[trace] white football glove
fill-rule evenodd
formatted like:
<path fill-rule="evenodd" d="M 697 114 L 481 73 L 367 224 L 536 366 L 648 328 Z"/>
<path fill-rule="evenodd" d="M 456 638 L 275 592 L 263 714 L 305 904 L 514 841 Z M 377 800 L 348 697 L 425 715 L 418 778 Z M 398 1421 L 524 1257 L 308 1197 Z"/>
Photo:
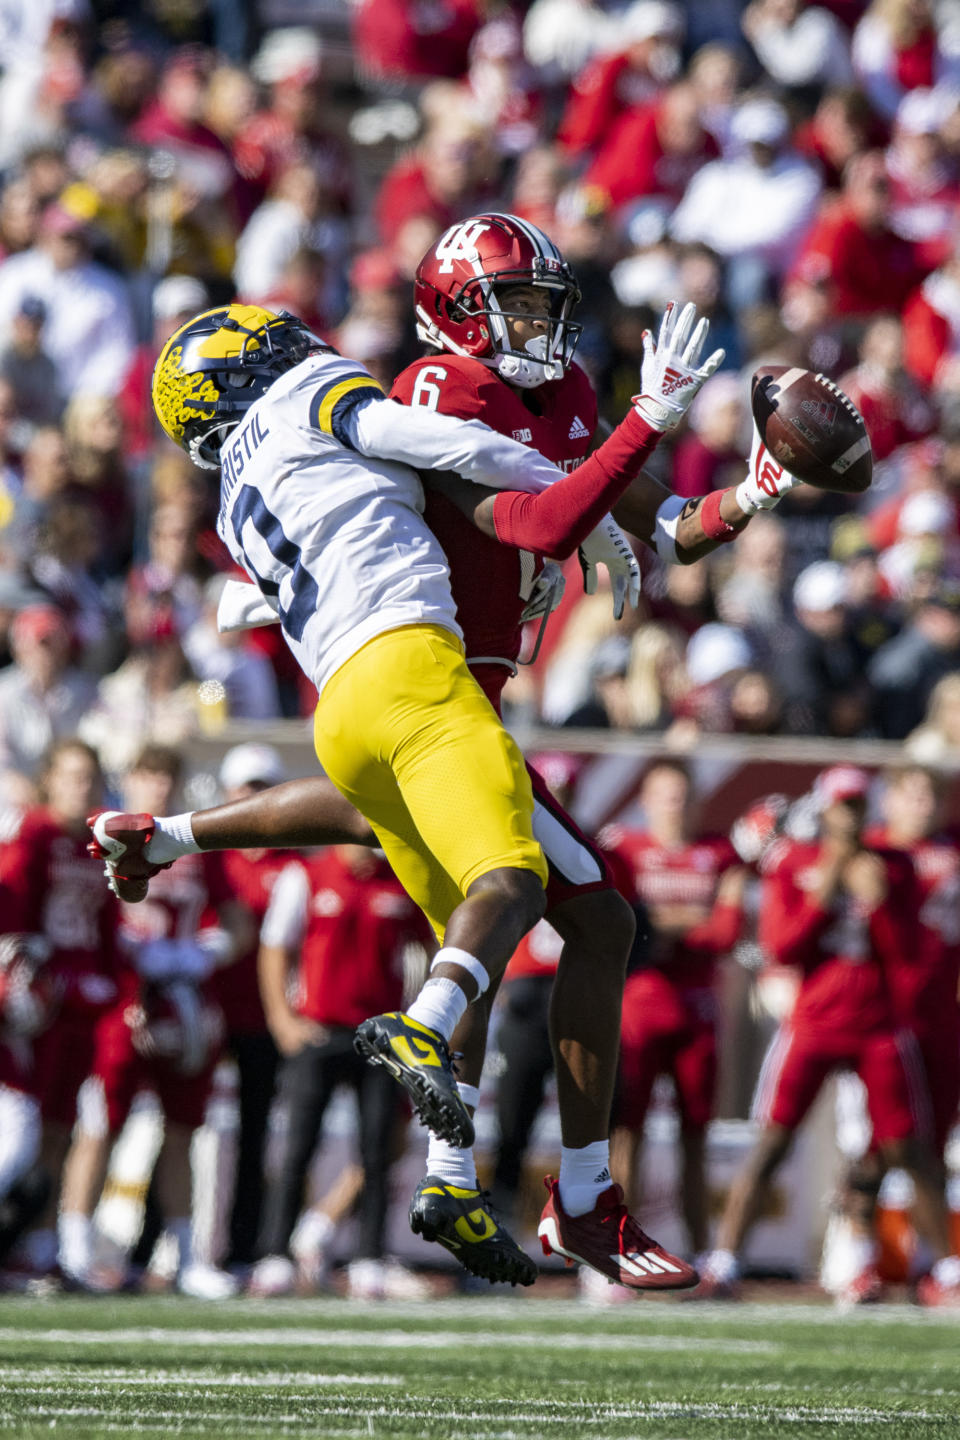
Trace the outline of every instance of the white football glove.
<path fill-rule="evenodd" d="M 641 576 L 639 564 L 627 539 L 614 520 L 608 514 L 588 535 L 579 548 L 579 556 L 584 578 L 584 592 L 589 595 L 596 592 L 598 583 L 598 564 L 603 563 L 607 568 L 611 582 L 614 618 L 618 620 L 622 617 L 626 600 L 634 608 L 638 605 L 641 585 Z"/>
<path fill-rule="evenodd" d="M 565 589 L 565 577 L 561 567 L 555 562 L 547 560 L 535 580 L 527 603 L 520 617 L 522 623 L 553 613 L 561 603 Z"/>
<path fill-rule="evenodd" d="M 672 430 L 678 425 L 701 386 L 712 376 L 724 359 L 724 349 L 717 349 L 700 365 L 700 355 L 709 331 L 709 321 L 705 318 L 697 319 L 696 307 L 690 302 L 681 310 L 677 302 L 669 302 L 663 315 L 656 343 L 651 332 L 645 331 L 642 338 L 644 354 L 641 369 L 641 393 L 633 398 L 634 405 L 641 418 L 654 429 L 661 432 Z"/>
<path fill-rule="evenodd" d="M 736 488 L 735 499 L 741 510 L 748 515 L 756 514 L 760 510 L 769 510 L 775 507 L 783 496 L 802 482 L 783 468 L 769 453 L 754 423 L 748 475 Z"/>

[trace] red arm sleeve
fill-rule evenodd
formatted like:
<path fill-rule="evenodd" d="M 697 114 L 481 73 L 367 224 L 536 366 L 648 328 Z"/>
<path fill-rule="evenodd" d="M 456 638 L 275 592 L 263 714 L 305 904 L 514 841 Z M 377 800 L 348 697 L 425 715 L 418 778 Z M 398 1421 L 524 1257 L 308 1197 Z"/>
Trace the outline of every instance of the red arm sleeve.
<path fill-rule="evenodd" d="M 781 963 L 811 969 L 817 964 L 820 958 L 817 942 L 832 920 L 832 915 L 812 903 L 793 884 L 789 874 L 775 873 L 764 882 L 757 938 L 761 946 L 773 959 Z"/>
<path fill-rule="evenodd" d="M 692 928 L 682 937 L 682 944 L 686 948 L 714 955 L 723 955 L 732 950 L 740 936 L 744 912 L 740 906 L 717 903 L 708 918 Z"/>
<path fill-rule="evenodd" d="M 628 64 L 627 56 L 620 56 L 591 61 L 575 80 L 557 134 L 558 143 L 569 153 L 575 155 L 593 147 L 603 139 L 616 113 L 616 89 L 620 76 Z"/>
<path fill-rule="evenodd" d="M 647 425 L 632 409 L 610 437 L 575 471 L 536 495 L 512 491 L 499 492 L 495 497 L 493 515 L 498 539 L 503 543 L 558 559 L 571 555 L 620 497 L 654 450 L 662 435 Z"/>

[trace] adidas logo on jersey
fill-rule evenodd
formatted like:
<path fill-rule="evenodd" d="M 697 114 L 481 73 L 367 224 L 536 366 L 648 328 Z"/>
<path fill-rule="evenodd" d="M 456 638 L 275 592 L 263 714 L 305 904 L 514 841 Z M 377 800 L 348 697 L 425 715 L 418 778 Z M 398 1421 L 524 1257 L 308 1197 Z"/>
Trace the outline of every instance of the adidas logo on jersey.
<path fill-rule="evenodd" d="M 575 416 L 569 431 L 569 439 L 577 439 L 588 438 L 590 433 L 578 416 Z"/>

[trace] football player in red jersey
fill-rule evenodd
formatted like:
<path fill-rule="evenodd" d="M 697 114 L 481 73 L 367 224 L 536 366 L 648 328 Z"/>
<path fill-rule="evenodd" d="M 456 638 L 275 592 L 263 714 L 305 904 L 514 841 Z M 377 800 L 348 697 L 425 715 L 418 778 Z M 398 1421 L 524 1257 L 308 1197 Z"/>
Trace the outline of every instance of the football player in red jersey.
<path fill-rule="evenodd" d="M 941 825 L 942 783 L 925 767 L 908 763 L 887 771 L 882 801 L 883 823 L 866 831 L 865 844 L 907 852 L 913 863 L 921 898 L 916 943 L 890 956 L 887 975 L 897 1018 L 916 1038 L 930 1106 L 934 1152 L 944 1179 L 944 1146 L 957 1119 L 960 1096 L 960 846 L 956 833 Z M 851 1172 L 847 1205 L 855 1220 L 870 1226 L 882 1173 L 879 1153 L 873 1148 Z M 927 1305 L 956 1304 L 960 1298 L 960 1259 L 948 1257 L 917 1281 L 917 1298 Z"/>
<path fill-rule="evenodd" d="M 98 1021 L 89 1092 L 64 1170 L 62 1213 L 74 1232 L 70 1270 L 85 1280 L 91 1268 L 91 1226 L 112 1148 L 138 1090 L 154 1090 L 165 1114 L 164 1136 L 156 1167 L 155 1190 L 159 1207 L 179 1246 L 178 1289 L 201 1298 L 220 1298 L 235 1290 L 231 1277 L 194 1258 L 192 1247 L 192 1198 L 190 1152 L 193 1133 L 202 1123 L 223 1038 L 223 1020 L 213 997 L 210 978 L 219 967 L 230 965 L 250 942 L 252 929 L 246 909 L 235 899 L 221 854 L 183 856 L 154 881 L 148 900 L 139 905 L 122 904 L 119 934 L 119 996 Z M 177 750 L 157 744 L 143 748 L 124 780 L 124 796 L 133 807 L 169 808 L 183 765 Z M 179 1031 L 182 1044 L 161 1042 L 162 1025 L 152 1035 L 151 1020 L 163 1020 L 167 1030 Z"/>
<path fill-rule="evenodd" d="M 625 984 L 621 1028 L 619 1081 L 613 1115 L 613 1169 L 622 1177 L 629 1197 L 653 1085 L 658 1075 L 668 1074 L 673 1082 L 680 1119 L 682 1208 L 694 1254 L 706 1248 L 708 1216 L 704 1160 L 706 1130 L 713 1111 L 716 1076 L 716 1018 L 715 972 L 717 959 L 731 952 L 741 932 L 745 870 L 728 838 L 721 835 L 695 835 L 692 820 L 692 787 L 688 769 L 681 760 L 659 760 L 646 771 L 639 793 L 646 824 L 641 830 L 611 825 L 600 838 L 604 848 L 611 852 L 622 891 L 632 903 L 642 905 L 650 926 L 650 937 L 640 945 L 641 960 Z"/>
<path fill-rule="evenodd" d="M 780 838 L 764 858 L 764 887 L 759 926 L 759 942 L 772 958 L 800 970 L 800 983 L 792 1014 L 771 1043 L 758 1082 L 754 1111 L 762 1127 L 753 1151 L 733 1183 L 717 1234 L 717 1247 L 708 1258 L 700 1294 L 734 1294 L 739 1273 L 739 1253 L 754 1217 L 760 1196 L 786 1154 L 795 1133 L 829 1074 L 838 1069 L 854 1070 L 864 1080 L 875 1142 L 884 1162 L 908 1168 L 914 1178 L 925 1230 L 940 1260 L 949 1260 L 948 1222 L 938 1170 L 925 1133 L 927 1097 L 917 1083 L 912 1037 L 899 1029 L 888 976 L 904 955 L 917 947 L 920 897 L 912 864 L 904 852 L 866 845 L 863 835 L 869 775 L 850 766 L 838 766 L 821 774 L 813 790 L 821 808 L 820 837 L 811 843 Z"/>
<path fill-rule="evenodd" d="M 0 937 L 0 1264 L 23 1231 L 40 1214 L 50 1194 L 50 1178 L 39 1163 L 42 1116 L 35 1089 L 31 1042 L 52 1024 L 62 998 L 63 980 L 47 968 L 53 949 L 44 935 L 15 933 Z"/>
<path fill-rule="evenodd" d="M 464 418 L 475 417 L 537 449 L 569 471 L 585 459 L 596 424 L 596 404 L 589 383 L 572 358 L 579 328 L 570 317 L 579 295 L 572 272 L 548 236 L 515 216 L 488 214 L 455 225 L 433 246 L 418 267 L 415 296 L 420 333 L 434 354 L 408 368 L 394 386 L 392 398 Z M 547 794 L 540 778 L 532 774 L 537 810 L 535 832 L 552 866 L 547 909 L 566 946 L 553 999 L 552 1026 L 564 1136 L 560 1181 L 552 1183 L 542 1223 L 543 1245 L 587 1262 L 633 1289 L 693 1283 L 690 1267 L 620 1265 L 620 1254 L 647 1253 L 648 1240 L 629 1219 L 609 1175 L 608 1117 L 614 1082 L 623 973 L 633 930 L 632 914 L 613 888 L 603 857 Z M 498 508 L 492 523 L 476 488 L 449 484 L 441 494 L 428 490 L 427 518 L 449 558 L 454 596 L 472 671 L 497 711 L 504 682 L 517 666 L 524 617 L 548 610 L 556 597 L 549 580 L 537 584 L 552 538 L 527 524 L 530 496 Z M 737 487 L 685 502 L 642 473 L 615 508 L 616 518 L 668 562 L 690 563 L 736 535 L 758 509 L 771 508 L 796 482 L 756 446 L 747 478 Z M 428 1179 L 448 1184 L 446 1230 L 481 1202 L 471 1152 L 436 1140 L 431 1146 Z M 531 1283 L 536 1272 L 493 1218 L 494 1231 L 460 1252 L 465 1266 L 478 1274 Z M 597 559 L 612 569 L 616 605 L 621 611 L 634 574 L 632 555 L 615 526 L 601 525 L 582 547 L 588 586 L 595 584 Z M 489 992 L 470 1012 L 454 1043 L 464 1054 L 459 1087 L 467 1105 L 475 1104 L 490 1000 Z M 158 859 L 198 843 L 237 844 L 233 817 L 199 834 L 180 816 L 167 843 L 151 841 Z M 291 805 L 289 832 L 264 821 L 282 843 L 302 843 L 304 816 L 313 817 L 313 840 L 347 838 L 321 827 L 322 790 L 303 791 L 303 809 Z M 659 432 L 678 424 L 686 378 L 678 372 L 664 384 L 677 392 L 640 413 Z M 143 854 L 144 834 L 128 827 L 115 843 Z M 609 1229 L 620 1235 L 620 1253 L 610 1259 Z M 651 363 L 658 348 L 648 336 L 646 353 Z"/>
<path fill-rule="evenodd" d="M 98 1018 L 117 998 L 116 938 L 119 908 L 113 896 L 103 891 L 96 862 L 87 854 L 85 817 L 100 799 L 103 778 L 95 751 L 76 739 L 56 741 L 45 761 L 41 776 L 42 804 L 25 812 L 16 833 L 0 847 L 0 909 L 5 930 L 44 937 L 52 949 L 46 972 L 58 978 L 63 995 L 54 1022 L 33 1040 L 33 1086 L 40 1104 L 43 1125 L 41 1161 L 51 1180 L 53 1199 L 59 1194 L 61 1173 L 77 1111 L 77 1094 L 92 1067 Z M 59 1245 L 52 1229 L 55 1214 L 50 1208 L 42 1231 L 30 1236 L 30 1249 L 37 1271 L 53 1270 Z M 60 1261 L 65 1263 L 72 1245 L 71 1220 L 64 1213 L 59 1216 Z"/>

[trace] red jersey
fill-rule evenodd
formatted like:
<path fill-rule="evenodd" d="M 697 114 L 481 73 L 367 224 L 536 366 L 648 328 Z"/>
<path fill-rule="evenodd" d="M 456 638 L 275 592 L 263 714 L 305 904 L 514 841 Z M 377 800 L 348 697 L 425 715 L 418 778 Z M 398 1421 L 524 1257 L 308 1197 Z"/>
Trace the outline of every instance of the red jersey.
<path fill-rule="evenodd" d="M 552 977 L 556 974 L 564 942 L 556 930 L 545 920 L 540 920 L 523 938 L 510 960 L 504 977 L 505 981 L 534 976 Z"/>
<path fill-rule="evenodd" d="M 426 920 L 384 861 L 379 861 L 373 874 L 357 876 L 333 848 L 302 863 L 307 882 L 308 898 L 295 1005 L 299 1013 L 323 1025 L 353 1028 L 370 1015 L 398 1009 L 402 1000 L 405 950 L 410 944 L 430 945 L 433 937 Z M 265 932 L 265 943 L 275 943 Z"/>
<path fill-rule="evenodd" d="M 249 947 L 235 962 L 213 974 L 211 989 L 224 1015 L 228 1032 L 263 1033 L 267 1028 L 260 994 L 257 971 L 258 942 L 256 938 Z M 263 851 L 231 850 L 222 853 L 223 868 L 232 896 L 244 904 L 252 917 L 257 936 L 265 915 L 277 875 L 298 855 L 292 850 L 269 850 Z"/>
<path fill-rule="evenodd" d="M 776 961 L 798 967 L 802 974 L 791 1022 L 795 1028 L 809 1023 L 824 1031 L 860 1034 L 897 1026 L 889 979 L 903 956 L 916 949 L 919 896 L 915 874 L 909 857 L 900 851 L 875 849 L 887 870 L 888 898 L 871 913 L 842 891 L 829 909 L 822 909 L 812 895 L 820 880 L 821 844 L 780 840 L 771 853 L 763 887 L 758 932 L 760 946 Z"/>
<path fill-rule="evenodd" d="M 661 845 L 647 832 L 614 825 L 607 828 L 600 837 L 602 848 L 614 856 L 617 881 L 630 903 L 641 903 L 652 913 L 660 905 L 691 905 L 708 912 L 703 920 L 677 936 L 652 934 L 648 962 L 681 989 L 702 989 L 712 986 L 717 959 L 731 950 L 738 939 L 741 921 L 740 907 L 715 904 L 718 883 L 724 871 L 741 863 L 728 838 L 720 835 L 707 835 L 685 844 L 672 847 Z"/>
<path fill-rule="evenodd" d="M 39 806 L 24 813 L 16 834 L 0 848 L 0 913 L 4 930 L 42 933 L 55 948 L 48 966 L 67 979 L 63 1008 L 84 1010 L 110 1003 L 115 996 L 116 942 L 119 911 L 117 902 L 104 883 L 102 863 L 86 854 L 87 835 L 70 835 L 48 809 Z"/>
<path fill-rule="evenodd" d="M 575 364 L 558 380 L 524 393 L 512 389 L 488 367 L 471 358 L 437 354 L 409 365 L 395 380 L 390 396 L 406 404 L 422 406 L 464 419 L 477 418 L 499 432 L 531 446 L 568 473 L 578 466 L 587 454 L 597 422 L 597 400 L 585 373 Z M 467 658 L 473 673 L 499 713 L 501 691 L 511 671 L 506 664 L 473 665 L 473 657 L 482 656 L 514 662 L 521 652 L 522 632 L 520 617 L 541 564 L 540 557 L 512 548 L 480 532 L 466 516 L 444 496 L 427 489 L 425 518 L 447 554 L 458 620 L 463 630 Z M 538 414 L 526 406 L 523 393 L 537 406 Z"/>
<path fill-rule="evenodd" d="M 924 266 L 915 246 L 888 229 L 872 232 L 864 228 L 843 201 L 827 201 L 806 237 L 793 269 L 794 275 L 810 284 L 828 286 L 833 314 L 837 316 L 863 316 L 890 311 L 899 312 L 913 289 L 921 282 L 929 267 Z"/>
<path fill-rule="evenodd" d="M 914 944 L 892 957 L 888 977 L 898 1019 L 925 1033 L 931 1029 L 956 1028 L 960 1014 L 957 991 L 960 986 L 960 845 L 956 836 L 945 832 L 916 841 L 906 852 L 912 862 L 920 897 L 919 920 L 922 927 Z M 867 832 L 866 842 L 880 849 L 892 845 L 883 827 Z"/>

